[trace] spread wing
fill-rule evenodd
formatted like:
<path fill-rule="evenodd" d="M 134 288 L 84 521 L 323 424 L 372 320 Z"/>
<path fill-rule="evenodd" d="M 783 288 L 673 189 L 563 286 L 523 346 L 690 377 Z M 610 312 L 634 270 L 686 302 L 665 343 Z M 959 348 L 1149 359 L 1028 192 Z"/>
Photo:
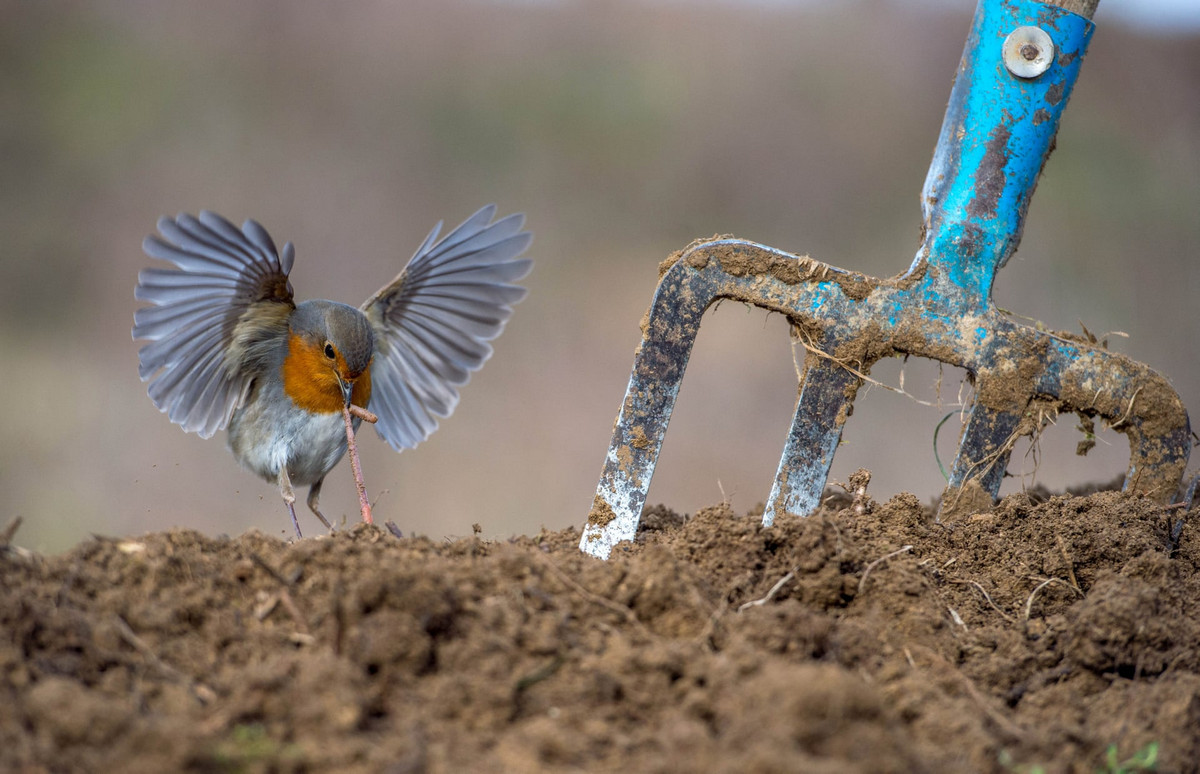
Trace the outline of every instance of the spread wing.
<path fill-rule="evenodd" d="M 142 242 L 146 255 L 174 264 L 175 268 L 149 268 L 139 272 L 135 298 L 153 304 L 136 310 L 132 336 L 150 342 L 139 350 L 139 376 L 150 383 L 148 393 L 155 405 L 185 430 L 207 438 L 226 426 L 250 386 L 256 364 L 265 356 L 265 349 L 286 332 L 288 316 L 294 307 L 292 289 L 287 278 L 294 260 L 293 245 L 286 243 L 281 256 L 267 232 L 257 223 L 248 219 L 240 230 L 220 216 L 203 210 L 197 218 L 187 214 L 158 220 L 159 235 L 150 235 Z"/>
<path fill-rule="evenodd" d="M 437 242 L 442 223 L 438 223 L 397 278 L 361 306 L 374 327 L 377 351 L 371 369 L 372 393 L 370 407 L 378 415 L 377 432 L 396 450 L 415 447 L 437 428 L 439 418 L 451 415 L 459 399 L 458 391 L 493 353 L 489 342 L 501 333 L 514 305 L 526 295 L 526 289 L 513 283 L 528 274 L 533 261 L 517 257 L 530 245 L 532 234 L 521 230 L 525 216 L 516 214 L 491 223 L 496 207 L 489 204 Z"/>

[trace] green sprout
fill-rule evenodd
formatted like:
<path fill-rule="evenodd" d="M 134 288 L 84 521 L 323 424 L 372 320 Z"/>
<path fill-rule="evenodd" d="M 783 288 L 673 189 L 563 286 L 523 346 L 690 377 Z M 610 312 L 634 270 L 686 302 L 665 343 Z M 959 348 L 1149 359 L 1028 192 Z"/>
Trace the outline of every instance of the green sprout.
<path fill-rule="evenodd" d="M 1110 744 L 1105 753 L 1105 767 L 1100 770 L 1100 774 L 1130 774 L 1134 772 L 1157 771 L 1158 742 L 1150 742 L 1124 761 L 1120 761 L 1118 757 L 1118 747 L 1116 743 Z"/>

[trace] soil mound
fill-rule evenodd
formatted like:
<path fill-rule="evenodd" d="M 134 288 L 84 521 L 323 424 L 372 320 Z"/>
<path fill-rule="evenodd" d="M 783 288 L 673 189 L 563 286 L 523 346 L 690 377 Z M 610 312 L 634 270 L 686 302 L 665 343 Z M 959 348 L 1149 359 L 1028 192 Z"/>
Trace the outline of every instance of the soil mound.
<path fill-rule="evenodd" d="M 577 552 L 578 531 L 565 530 L 505 541 L 402 539 L 368 525 L 291 544 L 252 532 L 232 540 L 179 530 L 132 539 L 98 538 L 51 558 L 0 548 L 0 769 L 12 771 L 385 772 L 464 771 L 961 772 L 1104 771 L 1109 748 L 1120 761 L 1157 751 L 1158 771 L 1200 771 L 1200 537 L 1181 511 L 1109 491 L 1034 502 L 1029 495 L 1012 495 L 990 510 L 941 524 L 910 494 L 886 502 L 833 500 L 809 519 L 784 518 L 771 528 L 719 506 L 685 517 L 658 506 L 648 511 L 639 538 L 602 563 Z"/>

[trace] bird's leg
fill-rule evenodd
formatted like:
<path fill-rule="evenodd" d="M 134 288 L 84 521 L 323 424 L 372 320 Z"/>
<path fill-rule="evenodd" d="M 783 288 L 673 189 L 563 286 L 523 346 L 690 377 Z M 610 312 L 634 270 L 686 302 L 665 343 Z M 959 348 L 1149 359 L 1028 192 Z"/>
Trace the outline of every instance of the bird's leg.
<path fill-rule="evenodd" d="M 364 484 L 356 446 L 353 425 L 349 406 L 344 406 L 342 410 L 348 443 L 347 447 L 351 462 L 352 469 L 359 498 L 362 518 L 365 523 L 373 523 L 371 508 Z"/>
<path fill-rule="evenodd" d="M 316 482 L 310 487 L 307 499 L 307 504 L 310 509 L 324 525 L 328 529 L 332 531 L 333 527 L 319 509 L 319 498 L 321 489 L 323 482 L 323 478 Z"/>
<path fill-rule="evenodd" d="M 287 470 L 286 465 L 281 466 L 278 478 L 281 494 L 291 518 L 296 532 L 297 538 L 301 539 L 303 538 L 294 507 L 295 495 Z"/>

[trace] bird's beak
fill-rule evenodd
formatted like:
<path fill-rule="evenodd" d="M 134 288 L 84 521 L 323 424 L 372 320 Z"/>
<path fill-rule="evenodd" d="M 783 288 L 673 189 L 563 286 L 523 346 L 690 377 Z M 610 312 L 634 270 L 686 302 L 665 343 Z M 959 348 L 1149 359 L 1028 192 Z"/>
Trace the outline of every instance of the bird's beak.
<path fill-rule="evenodd" d="M 345 405 L 348 409 L 352 402 L 352 393 L 354 385 L 354 381 L 344 378 L 339 374 L 337 374 L 337 379 L 343 395 Z"/>

